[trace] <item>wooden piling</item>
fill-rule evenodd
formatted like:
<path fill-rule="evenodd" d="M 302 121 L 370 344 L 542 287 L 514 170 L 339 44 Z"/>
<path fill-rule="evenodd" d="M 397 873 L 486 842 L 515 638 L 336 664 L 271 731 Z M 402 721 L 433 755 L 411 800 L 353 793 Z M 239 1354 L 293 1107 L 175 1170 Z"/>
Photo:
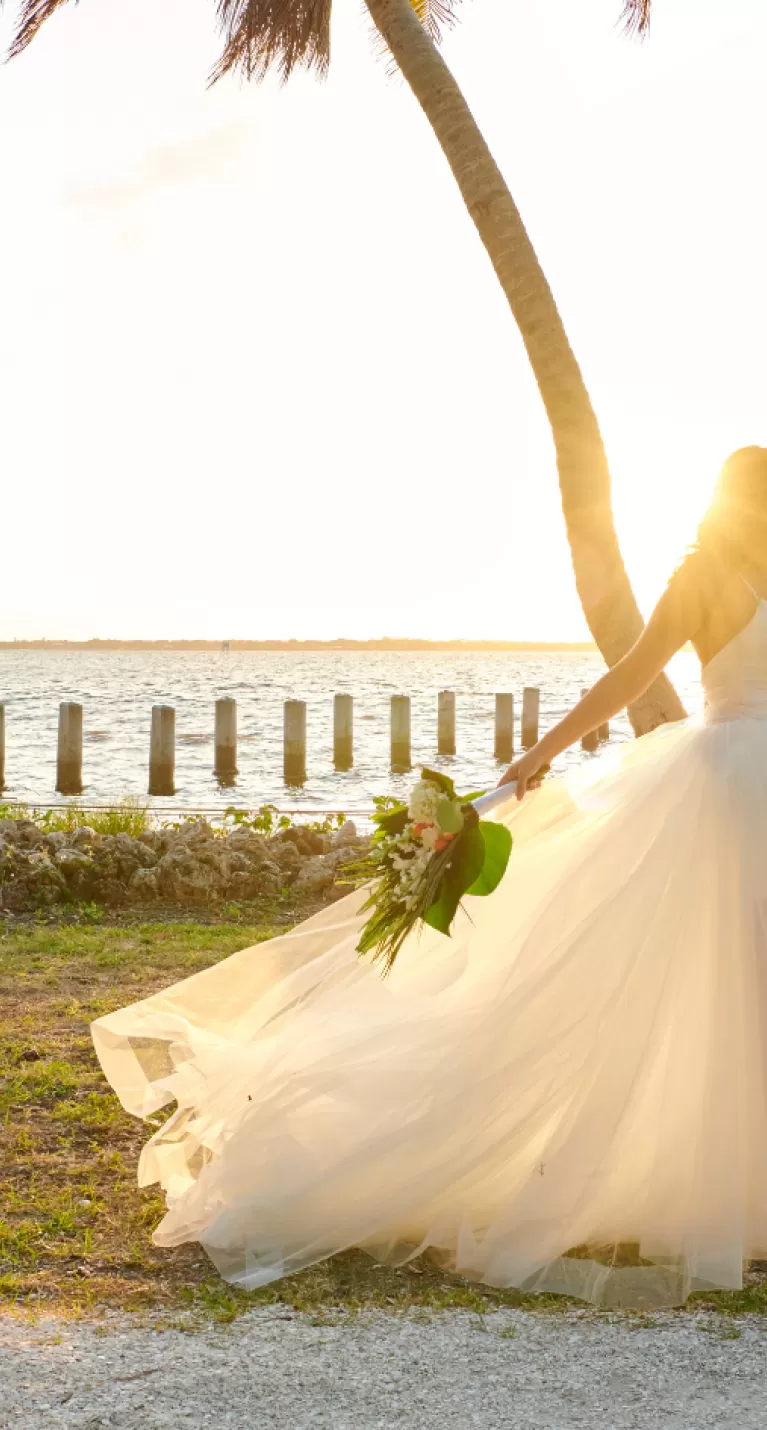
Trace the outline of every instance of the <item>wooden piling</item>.
<path fill-rule="evenodd" d="M 538 742 L 539 732 L 540 689 L 528 687 L 523 690 L 521 743 L 524 750 L 532 747 Z"/>
<path fill-rule="evenodd" d="M 56 791 L 66 795 L 77 795 L 82 793 L 83 706 L 73 702 L 61 702 L 59 709 Z"/>
<path fill-rule="evenodd" d="M 513 759 L 514 749 L 514 695 L 507 694 L 496 694 L 495 701 L 495 757 L 497 761 L 507 763 Z"/>
<path fill-rule="evenodd" d="M 175 728 L 176 718 L 174 706 L 156 705 L 152 707 L 151 722 L 149 784 L 149 795 L 173 795 L 175 791 Z"/>
<path fill-rule="evenodd" d="M 353 696 L 346 694 L 336 694 L 334 698 L 334 766 L 337 771 L 343 771 L 351 769 L 353 765 Z"/>
<path fill-rule="evenodd" d="M 215 702 L 214 772 L 220 784 L 227 785 L 233 783 L 237 772 L 237 704 L 235 699 L 230 697 L 222 697 Z"/>
<path fill-rule="evenodd" d="M 284 779 L 287 784 L 293 786 L 302 785 L 306 780 L 306 702 L 297 700 L 288 700 L 284 706 Z"/>
<path fill-rule="evenodd" d="M 583 736 L 581 743 L 583 750 L 587 752 L 592 753 L 597 750 L 600 738 L 599 730 L 596 729 Z M 581 699 L 588 694 L 589 688 L 581 688 Z"/>
<path fill-rule="evenodd" d="M 391 769 L 396 772 L 403 772 L 411 769 L 411 702 L 409 696 L 392 696 L 391 701 Z"/>
<path fill-rule="evenodd" d="M 456 707 L 455 692 L 444 690 L 438 693 L 438 751 L 439 755 L 454 756 L 456 752 Z"/>
<path fill-rule="evenodd" d="M 5 706 L 0 703 L 0 793 L 5 787 Z"/>

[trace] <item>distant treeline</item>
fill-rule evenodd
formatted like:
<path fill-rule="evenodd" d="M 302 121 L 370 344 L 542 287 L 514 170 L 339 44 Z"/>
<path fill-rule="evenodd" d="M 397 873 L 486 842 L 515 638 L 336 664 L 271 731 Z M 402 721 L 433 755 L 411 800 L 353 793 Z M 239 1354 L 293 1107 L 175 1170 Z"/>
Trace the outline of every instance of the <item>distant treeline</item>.
<path fill-rule="evenodd" d="M 330 641 L 310 640 L 216 641 L 194 640 L 112 640 L 95 638 L 87 641 L 24 640 L 0 641 L 0 649 L 49 651 L 68 650 L 113 651 L 301 651 L 314 652 L 347 650 L 354 652 L 370 651 L 391 652 L 425 651 L 446 652 L 504 651 L 519 652 L 595 652 L 596 646 L 591 642 L 497 641 L 469 640 L 438 641 L 398 638 L 383 638 L 375 640 L 338 639 Z"/>

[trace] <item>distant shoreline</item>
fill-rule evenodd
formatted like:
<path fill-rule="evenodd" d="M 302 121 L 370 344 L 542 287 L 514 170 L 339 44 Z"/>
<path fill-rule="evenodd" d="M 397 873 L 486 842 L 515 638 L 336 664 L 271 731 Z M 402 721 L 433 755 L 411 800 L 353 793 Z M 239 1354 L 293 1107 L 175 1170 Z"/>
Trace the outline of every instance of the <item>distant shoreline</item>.
<path fill-rule="evenodd" d="M 383 638 L 376 640 L 272 640 L 258 641 L 232 640 L 228 642 L 196 640 L 117 640 L 93 639 L 86 641 L 22 640 L 0 641 L 0 650 L 55 652 L 64 650 L 105 652 L 168 651 L 238 652 L 249 651 L 280 652 L 365 652 L 435 652 L 598 653 L 594 642 L 496 641 L 467 640 L 463 641 L 435 641 L 416 639 Z"/>

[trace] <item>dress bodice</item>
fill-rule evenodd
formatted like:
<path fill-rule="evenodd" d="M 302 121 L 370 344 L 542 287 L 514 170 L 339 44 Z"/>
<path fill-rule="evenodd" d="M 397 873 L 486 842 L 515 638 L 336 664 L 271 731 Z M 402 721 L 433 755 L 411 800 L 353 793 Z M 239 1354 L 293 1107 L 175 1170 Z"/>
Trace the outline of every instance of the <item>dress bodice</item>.
<path fill-rule="evenodd" d="M 703 667 L 702 680 L 706 701 L 706 720 L 710 723 L 741 718 L 767 719 L 767 600 L 761 600 L 750 622 Z"/>

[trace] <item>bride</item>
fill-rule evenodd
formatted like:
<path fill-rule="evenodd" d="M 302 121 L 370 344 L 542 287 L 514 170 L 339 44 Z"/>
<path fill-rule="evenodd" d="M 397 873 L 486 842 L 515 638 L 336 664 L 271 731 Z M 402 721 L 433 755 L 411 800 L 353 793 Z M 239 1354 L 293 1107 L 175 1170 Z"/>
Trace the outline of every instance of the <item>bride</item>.
<path fill-rule="evenodd" d="M 678 570 L 635 648 L 555 727 L 507 771 L 518 796 L 498 815 L 513 831 L 514 847 L 506 876 L 494 896 L 467 900 L 450 940 L 430 930 L 406 943 L 388 980 L 356 953 L 366 892 L 360 889 L 269 944 L 247 949 L 167 990 L 95 1022 L 92 1033 L 103 1069 L 127 1111 L 146 1118 L 174 1100 L 178 1108 L 143 1148 L 140 1183 L 161 1182 L 168 1206 L 154 1240 L 165 1247 L 198 1239 L 226 1279 L 250 1289 L 354 1246 L 383 1259 L 403 1260 L 426 1251 L 455 1272 L 491 1286 L 563 1292 L 613 1306 L 679 1305 L 692 1290 L 741 1286 L 744 1261 L 767 1255 L 767 449 L 747 448 L 727 460 L 695 550 Z M 706 703 L 704 719 L 666 726 L 570 775 L 533 787 L 540 767 L 637 698 L 689 639 L 702 659 Z"/>

